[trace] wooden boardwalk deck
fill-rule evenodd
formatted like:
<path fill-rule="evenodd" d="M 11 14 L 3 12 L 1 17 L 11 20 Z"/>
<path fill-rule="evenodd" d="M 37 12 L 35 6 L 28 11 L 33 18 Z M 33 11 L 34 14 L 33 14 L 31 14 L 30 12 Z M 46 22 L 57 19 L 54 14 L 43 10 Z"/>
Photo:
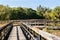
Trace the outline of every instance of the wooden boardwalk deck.
<path fill-rule="evenodd" d="M 26 39 L 20 27 L 18 25 L 18 30 L 19 40 L 26 40 Z"/>
<path fill-rule="evenodd" d="M 11 34 L 9 36 L 8 40 L 19 40 L 17 39 L 22 40 L 26 40 L 26 39 L 20 27 L 21 26 L 15 26 L 17 27 L 13 27 Z M 18 34 L 17 32 L 18 30 Z"/>
<path fill-rule="evenodd" d="M 20 25 L 20 23 L 17 23 L 15 24 L 15 23 L 7 24 L 8 26 L 6 26 L 5 28 L 3 28 L 3 30 L 1 30 L 0 34 L 3 34 L 3 35 L 0 36 L 1 40 L 3 37 L 2 36 L 4 36 L 5 38 L 7 38 L 7 36 L 6 37 L 4 35 L 6 34 L 8 35 L 7 33 L 10 33 L 10 35 L 9 35 L 8 40 L 26 40 L 26 38 L 28 38 L 29 40 L 35 40 L 36 37 L 36 40 L 60 40 L 60 37 L 57 37 L 57 36 L 51 34 L 41 30 L 35 27 L 31 28 L 32 26 L 29 25 L 29 24 L 26 24 L 27 23 L 21 22 L 21 25 Z M 11 31 L 11 33 L 9 31 L 7 32 L 7 30 L 8 30 L 13 27 L 12 31 Z M 23 29 L 23 32 L 22 32 L 21 28 Z M 3 34 L 4 32 L 5 34 Z M 24 36 L 24 34 L 26 35 Z M 20 27 L 21 26 L 21 28 Z M 37 26 L 37 27 L 39 27 Z M 6 30 L 4 31 L 4 30 Z M 23 33 L 23 32 L 25 32 Z M 27 37 L 25 38 L 25 37 Z M 14 24 L 14 25 L 13 25 Z M 4 27 L 4 26 L 3 26 Z M 14 27 L 13 26 L 14 26 Z M 6 33 L 5 32 L 6 32 Z M 1 37 L 2 37 L 2 38 Z"/>
<path fill-rule="evenodd" d="M 13 27 L 13 28 L 10 35 L 9 36 L 8 40 L 17 40 L 17 31 L 16 27 Z"/>

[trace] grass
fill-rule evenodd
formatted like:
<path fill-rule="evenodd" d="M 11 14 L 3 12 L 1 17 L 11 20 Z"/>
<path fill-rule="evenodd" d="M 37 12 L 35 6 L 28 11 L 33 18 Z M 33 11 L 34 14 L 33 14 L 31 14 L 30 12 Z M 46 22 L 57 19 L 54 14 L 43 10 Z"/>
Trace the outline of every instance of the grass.
<path fill-rule="evenodd" d="M 58 23 L 54 24 L 59 27 L 60 27 L 60 22 Z"/>
<path fill-rule="evenodd" d="M 53 30 L 49 28 L 44 28 L 43 30 L 47 32 L 60 37 L 60 30 Z"/>

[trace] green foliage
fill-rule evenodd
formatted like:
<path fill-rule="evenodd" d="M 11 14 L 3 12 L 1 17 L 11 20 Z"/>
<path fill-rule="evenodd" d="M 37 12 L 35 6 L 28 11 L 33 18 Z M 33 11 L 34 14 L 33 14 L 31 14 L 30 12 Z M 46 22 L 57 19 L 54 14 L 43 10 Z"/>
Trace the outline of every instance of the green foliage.
<path fill-rule="evenodd" d="M 58 7 L 54 8 L 54 10 L 53 11 L 55 12 L 55 16 L 59 21 L 60 19 L 60 6 L 56 6 Z"/>
<path fill-rule="evenodd" d="M 60 7 L 58 6 L 52 10 L 48 12 L 47 10 L 45 13 L 45 18 L 51 20 L 60 20 Z"/>
<path fill-rule="evenodd" d="M 54 25 L 60 27 L 60 22 L 59 22 Z"/>
<path fill-rule="evenodd" d="M 9 20 L 10 18 L 9 19 L 10 15 L 10 11 L 11 13 L 10 7 L 6 6 L 0 5 L 0 20 Z"/>
<path fill-rule="evenodd" d="M 40 17 L 41 18 L 43 19 L 44 18 L 43 14 L 44 16 L 45 8 L 41 7 L 41 4 L 38 8 L 37 6 L 37 13 Z"/>
<path fill-rule="evenodd" d="M 48 9 L 50 8 L 42 7 L 40 4 L 37 8 L 37 10 L 33 10 L 32 8 L 24 8 L 20 7 L 12 8 L 8 6 L 6 6 L 0 5 L 0 20 L 15 20 L 19 19 L 17 20 L 22 19 L 43 19 L 56 20 L 60 20 L 60 6 L 57 6 L 57 7 L 53 9 Z"/>

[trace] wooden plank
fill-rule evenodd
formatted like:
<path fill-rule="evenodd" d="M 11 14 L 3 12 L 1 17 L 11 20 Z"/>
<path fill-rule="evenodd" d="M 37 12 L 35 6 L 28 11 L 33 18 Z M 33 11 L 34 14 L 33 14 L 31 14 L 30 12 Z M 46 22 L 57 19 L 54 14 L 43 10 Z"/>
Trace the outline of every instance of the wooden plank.
<path fill-rule="evenodd" d="M 17 26 L 18 28 L 18 32 L 19 40 L 26 40 L 26 39 L 20 27 L 21 26 Z"/>
<path fill-rule="evenodd" d="M 60 37 L 58 37 L 54 35 L 41 30 L 39 30 L 40 35 L 45 38 L 49 40 L 60 40 Z"/>
<path fill-rule="evenodd" d="M 16 27 L 13 27 L 12 31 L 8 39 L 9 40 L 17 40 L 17 32 L 15 31 L 17 31 Z"/>

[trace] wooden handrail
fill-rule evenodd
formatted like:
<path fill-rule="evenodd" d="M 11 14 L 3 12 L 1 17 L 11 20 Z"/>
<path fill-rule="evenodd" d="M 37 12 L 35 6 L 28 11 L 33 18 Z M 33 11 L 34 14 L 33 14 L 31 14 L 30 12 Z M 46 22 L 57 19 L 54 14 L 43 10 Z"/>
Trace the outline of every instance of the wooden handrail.
<path fill-rule="evenodd" d="M 40 35 L 47 40 L 60 40 L 60 37 L 58 37 L 49 33 L 45 32 L 41 30 L 38 31 L 40 32 L 38 32 L 34 30 L 28 25 L 24 23 L 21 23 L 32 30 L 36 33 Z"/>
<path fill-rule="evenodd" d="M 9 23 L 5 25 L 5 26 L 0 29 L 0 40 L 7 40 L 11 30 L 12 30 L 12 26 L 13 28 L 12 22 Z"/>
<path fill-rule="evenodd" d="M 5 25 L 3 26 L 5 27 L 0 28 L 0 32 L 1 31 L 6 28 L 6 27 L 12 23 L 11 21 L 10 23 L 9 23 Z"/>
<path fill-rule="evenodd" d="M 25 31 L 29 34 L 26 36 L 31 35 L 29 36 L 33 39 L 31 40 L 36 40 L 30 32 L 22 25 L 22 26 L 24 29 L 24 31 Z M 22 29 L 22 30 L 23 30 L 23 29 Z"/>

